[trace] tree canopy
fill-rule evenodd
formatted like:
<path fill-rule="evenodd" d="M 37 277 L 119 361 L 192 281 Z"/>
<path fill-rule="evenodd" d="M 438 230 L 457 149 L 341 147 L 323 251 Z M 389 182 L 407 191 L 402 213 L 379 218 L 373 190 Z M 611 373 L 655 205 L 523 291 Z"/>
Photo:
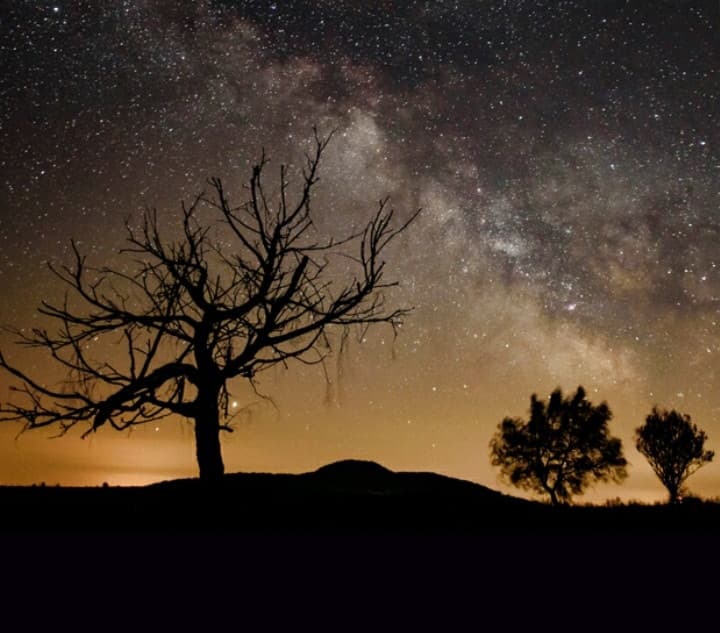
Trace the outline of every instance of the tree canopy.
<path fill-rule="evenodd" d="M 684 484 L 688 477 L 714 458 L 714 452 L 703 448 L 707 439 L 706 433 L 691 423 L 691 416 L 673 410 L 667 411 L 655 406 L 643 425 L 636 429 L 635 437 L 637 450 L 645 456 L 654 472 L 669 492 L 669 503 L 676 503 L 679 499 Z"/>
<path fill-rule="evenodd" d="M 196 452 L 201 479 L 216 479 L 224 473 L 219 434 L 228 427 L 228 382 L 237 377 L 251 380 L 264 369 L 293 360 L 309 363 L 321 363 L 332 347 L 328 329 L 387 323 L 395 327 L 410 310 L 387 305 L 385 291 L 398 282 L 385 280 L 385 255 L 389 244 L 408 227 L 419 212 L 394 225 L 395 214 L 387 199 L 380 200 L 373 216 L 357 232 L 338 237 L 320 235 L 313 222 L 312 202 L 321 159 L 332 135 L 322 138 L 315 130 L 313 150 L 307 154 L 300 181 L 292 187 L 286 166 L 280 166 L 276 195 L 271 195 L 263 182 L 268 161 L 264 153 L 252 169 L 243 203 L 233 205 L 220 178 L 209 179 L 210 193 L 200 193 L 190 205 L 183 204 L 179 217 L 171 223 L 180 227 L 180 238 L 170 239 L 161 230 L 158 212 L 147 210 L 138 229 L 126 224 L 125 264 L 116 268 L 90 266 L 73 242 L 74 262 L 68 266 L 51 266 L 51 270 L 68 291 L 61 303 L 42 302 L 38 312 L 55 325 L 54 329 L 14 329 L 20 344 L 46 352 L 50 363 L 64 373 L 65 382 L 53 387 L 0 354 L 0 366 L 21 381 L 14 388 L 17 398 L 0 406 L 0 421 L 22 421 L 27 430 L 54 425 L 63 433 L 80 423 L 87 423 L 85 435 L 107 425 L 119 430 L 177 415 L 194 421 Z M 203 221 L 201 210 L 213 219 Z"/>
<path fill-rule="evenodd" d="M 621 440 L 610 435 L 608 423 L 613 415 L 605 402 L 596 406 L 587 400 L 585 390 L 580 386 L 572 397 L 563 397 L 561 389 L 556 389 L 546 401 L 540 400 L 534 393 L 531 397 L 530 416 L 527 421 L 517 418 L 504 418 L 490 443 L 492 465 L 500 467 L 502 476 L 515 486 L 548 495 L 552 504 L 571 502 L 573 495 L 581 494 L 592 483 L 603 481 L 621 482 L 627 475 L 626 468 L 627 462 L 623 456 Z"/>

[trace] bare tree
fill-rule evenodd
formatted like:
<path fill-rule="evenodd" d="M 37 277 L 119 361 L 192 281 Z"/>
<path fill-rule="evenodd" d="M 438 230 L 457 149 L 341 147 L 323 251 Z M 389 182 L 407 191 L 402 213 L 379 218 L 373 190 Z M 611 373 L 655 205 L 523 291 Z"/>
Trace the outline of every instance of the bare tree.
<path fill-rule="evenodd" d="M 182 205 L 182 238 L 168 241 L 160 232 L 157 211 L 148 209 L 138 230 L 127 223 L 127 247 L 120 251 L 128 260 L 128 266 L 91 268 L 73 242 L 74 265 L 50 268 L 67 289 L 63 303 L 42 302 L 39 309 L 58 329 L 13 330 L 23 345 L 44 350 L 70 377 L 65 386 L 49 387 L 0 353 L 0 366 L 22 381 L 12 389 L 20 396 L 0 407 L 0 421 L 23 421 L 25 430 L 56 425 L 62 434 L 79 423 L 89 423 L 84 436 L 107 424 L 118 430 L 177 414 L 193 421 L 200 479 L 218 479 L 224 472 L 219 432 L 228 429 L 228 382 L 237 377 L 251 380 L 259 371 L 293 359 L 307 363 L 321 362 L 331 349 L 329 328 L 388 323 L 395 327 L 409 309 L 387 307 L 383 290 L 398 283 L 384 280 L 386 247 L 417 217 L 419 210 L 395 227 L 388 199 L 381 200 L 374 216 L 362 229 L 341 239 L 318 238 L 311 215 L 311 200 L 321 158 L 333 134 L 323 138 L 315 131 L 313 151 L 308 154 L 297 191 L 292 195 L 285 166 L 280 167 L 278 194 L 270 196 L 262 182 L 268 161 L 264 154 L 254 167 L 247 187 L 248 201 L 232 207 L 220 179 L 209 179 L 210 194 L 201 193 L 190 206 Z M 218 217 L 223 239 L 216 226 L 199 218 L 200 209 L 208 209 Z M 90 353 L 104 342 L 114 352 L 99 360 Z M 334 266 L 335 256 L 347 258 L 345 267 Z"/>
<path fill-rule="evenodd" d="M 635 437 L 637 450 L 645 456 L 656 475 L 668 491 L 670 504 L 677 503 L 685 481 L 691 475 L 714 458 L 714 451 L 704 449 L 707 438 L 706 433 L 693 424 L 689 415 L 680 413 L 674 410 L 669 411 L 654 407 L 643 425 L 636 429 Z"/>

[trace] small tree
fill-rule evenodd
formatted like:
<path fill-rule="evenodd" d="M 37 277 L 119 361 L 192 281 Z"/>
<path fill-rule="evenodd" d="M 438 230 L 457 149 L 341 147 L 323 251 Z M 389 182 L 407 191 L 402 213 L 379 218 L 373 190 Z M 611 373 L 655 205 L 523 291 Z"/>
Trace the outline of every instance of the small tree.
<path fill-rule="evenodd" d="M 586 398 L 584 389 L 580 386 L 573 397 L 563 398 L 560 388 L 555 390 L 546 403 L 531 395 L 530 420 L 504 418 L 490 443 L 492 465 L 500 467 L 502 476 L 515 486 L 549 495 L 552 505 L 570 502 L 573 494 L 580 494 L 591 484 L 598 481 L 610 481 L 619 482 L 627 476 L 626 463 L 622 453 L 621 440 L 610 435 L 608 423 L 612 416 L 606 402 L 594 407 Z"/>
<path fill-rule="evenodd" d="M 685 481 L 691 475 L 714 458 L 714 451 L 703 449 L 707 437 L 705 433 L 692 423 L 689 415 L 679 413 L 674 410 L 668 411 L 654 407 L 643 425 L 636 429 L 636 446 L 638 451 L 645 456 L 656 475 L 669 492 L 669 503 L 677 503 Z"/>
<path fill-rule="evenodd" d="M 65 384 L 54 387 L 30 375 L 0 354 L 0 366 L 23 382 L 14 388 L 24 399 L 0 406 L 1 421 L 23 421 L 27 430 L 56 424 L 62 433 L 80 423 L 90 423 L 85 435 L 107 425 L 119 430 L 176 414 L 193 421 L 200 479 L 216 479 L 224 473 L 219 431 L 228 430 L 228 382 L 237 377 L 252 380 L 258 372 L 293 359 L 307 363 L 322 362 L 330 348 L 329 328 L 388 323 L 395 327 L 409 310 L 387 307 L 383 290 L 397 283 L 384 280 L 386 248 L 418 214 L 393 227 L 393 210 L 382 199 L 375 214 L 361 230 L 340 239 L 318 237 L 312 221 L 311 202 L 321 157 L 331 137 L 320 138 L 316 131 L 314 149 L 308 156 L 295 196 L 291 195 L 285 166 L 280 167 L 277 196 L 269 196 L 262 182 L 267 161 L 264 155 L 254 167 L 247 188 L 248 200 L 233 207 L 219 178 L 210 180 L 211 195 L 200 194 L 190 206 L 183 205 L 177 224 L 181 231 L 179 240 L 169 240 L 160 233 L 157 212 L 147 211 L 139 231 L 127 226 L 127 265 L 120 268 L 90 268 L 73 242 L 74 265 L 50 269 L 69 290 L 61 304 L 42 303 L 39 311 L 57 325 L 57 329 L 15 330 L 21 344 L 46 351 L 50 360 L 70 377 Z M 200 221 L 200 209 L 216 214 L 217 222 Z"/>

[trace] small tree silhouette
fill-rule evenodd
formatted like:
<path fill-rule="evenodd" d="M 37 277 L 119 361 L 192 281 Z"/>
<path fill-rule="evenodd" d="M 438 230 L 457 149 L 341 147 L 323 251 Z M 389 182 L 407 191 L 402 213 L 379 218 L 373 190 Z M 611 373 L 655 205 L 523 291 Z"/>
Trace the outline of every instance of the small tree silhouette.
<path fill-rule="evenodd" d="M 706 434 L 691 422 L 690 416 L 673 410 L 669 411 L 654 407 L 643 425 L 636 429 L 636 446 L 638 451 L 645 456 L 656 475 L 668 491 L 670 504 L 677 503 L 685 481 L 691 475 L 714 458 L 714 451 L 703 449 L 707 438 Z"/>
<path fill-rule="evenodd" d="M 591 483 L 611 480 L 618 483 L 627 476 L 625 467 L 627 463 L 622 454 L 621 440 L 610 436 L 608 423 L 612 416 L 606 403 L 594 406 L 585 398 L 585 390 L 580 386 L 573 397 L 563 398 L 559 388 L 552 393 L 547 404 L 532 394 L 529 420 L 504 418 L 490 443 L 492 465 L 500 467 L 502 476 L 515 486 L 549 495 L 552 505 L 570 502 L 573 494 L 581 494 Z"/>
<path fill-rule="evenodd" d="M 375 214 L 361 230 L 339 239 L 317 237 L 311 214 L 311 199 L 321 158 L 332 135 L 322 139 L 315 130 L 314 151 L 308 154 L 296 195 L 291 195 L 285 166 L 280 166 L 278 194 L 271 198 L 263 185 L 265 154 L 254 167 L 247 187 L 249 199 L 239 206 L 232 206 L 220 180 L 211 178 L 212 195 L 199 194 L 191 206 L 182 205 L 180 240 L 170 242 L 160 233 L 157 213 L 148 209 L 139 232 L 128 226 L 127 266 L 115 269 L 89 267 L 73 242 L 74 266 L 50 269 L 70 289 L 60 306 L 42 302 L 39 312 L 58 325 L 57 330 L 14 330 L 23 345 L 44 350 L 53 362 L 71 376 L 67 384 L 55 388 L 27 374 L 0 354 L 0 366 L 22 381 L 14 390 L 24 396 L 21 403 L 2 403 L 0 421 L 24 421 L 26 430 L 57 424 L 62 434 L 80 422 L 90 423 L 85 435 L 107 424 L 119 430 L 176 414 L 194 421 L 196 453 L 201 479 L 216 479 L 224 473 L 219 431 L 228 430 L 228 382 L 237 377 L 251 380 L 260 371 L 292 359 L 308 363 L 320 363 L 332 348 L 328 328 L 388 323 L 395 327 L 409 310 L 386 307 L 384 290 L 398 283 L 384 280 L 386 247 L 413 221 L 418 212 L 395 228 L 387 199 L 381 200 Z M 197 215 L 202 207 L 217 215 L 218 223 L 202 222 Z M 95 357 L 93 350 L 113 348 L 113 357 Z"/>

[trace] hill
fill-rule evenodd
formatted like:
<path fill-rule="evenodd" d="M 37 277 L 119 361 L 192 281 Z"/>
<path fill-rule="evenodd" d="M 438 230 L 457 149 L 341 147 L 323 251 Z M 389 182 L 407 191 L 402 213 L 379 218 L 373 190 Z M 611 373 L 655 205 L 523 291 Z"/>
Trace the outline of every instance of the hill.
<path fill-rule="evenodd" d="M 372 461 L 344 460 L 301 474 L 238 473 L 226 475 L 220 482 L 210 485 L 197 479 L 172 480 L 141 487 L 64 488 L 60 487 L 0 487 L 0 509 L 3 517 L 0 530 L 14 532 L 160 532 L 327 533 L 538 533 L 578 532 L 715 531 L 720 525 L 720 505 L 698 502 L 684 506 L 554 507 L 505 495 L 478 484 L 429 472 L 394 472 Z"/>

